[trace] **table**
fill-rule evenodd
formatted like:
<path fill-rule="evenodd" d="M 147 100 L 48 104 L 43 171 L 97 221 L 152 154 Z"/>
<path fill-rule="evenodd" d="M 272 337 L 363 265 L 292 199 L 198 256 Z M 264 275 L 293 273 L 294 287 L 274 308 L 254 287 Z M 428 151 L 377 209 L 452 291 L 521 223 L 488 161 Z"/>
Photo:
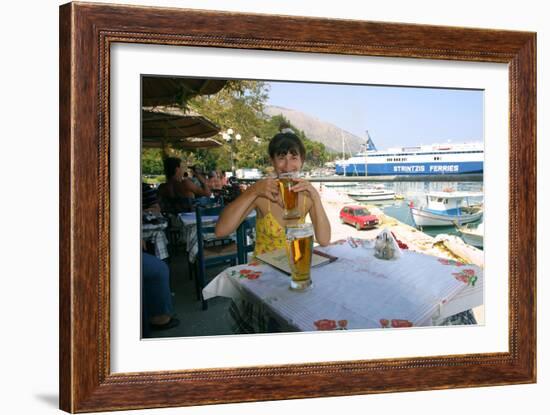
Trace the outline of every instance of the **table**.
<path fill-rule="evenodd" d="M 182 236 L 186 244 L 189 262 L 194 263 L 198 252 L 198 248 L 196 220 L 196 212 L 184 212 L 177 215 L 182 224 Z M 203 226 L 210 226 L 216 223 L 219 218 L 219 215 L 205 215 L 201 217 Z M 208 234 L 206 234 L 206 239 L 215 239 L 214 233 Z M 253 218 L 256 214 L 254 209 L 248 216 L 248 218 Z M 234 232 L 228 238 L 236 239 Z"/>
<path fill-rule="evenodd" d="M 168 248 L 168 240 L 166 236 L 165 231 L 168 225 L 166 221 L 161 221 L 158 223 L 142 223 L 141 234 L 142 232 L 142 239 L 145 241 L 149 241 L 153 242 L 155 251 L 155 256 L 162 260 L 169 257 Z"/>
<path fill-rule="evenodd" d="M 184 212 L 184 213 L 177 214 L 183 226 L 182 231 L 182 236 L 185 242 L 188 255 L 188 259 L 190 263 L 194 263 L 198 252 L 197 228 L 196 225 L 197 221 L 195 212 Z M 219 217 L 218 215 L 212 216 L 206 216 L 206 215 L 201 218 L 203 226 L 210 226 L 216 223 Z"/>
<path fill-rule="evenodd" d="M 347 241 L 339 241 L 327 247 L 317 249 L 338 257 L 338 261 L 312 268 L 313 287 L 299 293 L 289 289 L 289 276 L 259 261 L 252 261 L 247 264 L 228 268 L 215 277 L 203 290 L 204 299 L 220 296 L 232 298 L 234 304 L 241 308 L 254 304 L 257 309 L 267 313 L 287 330 L 306 331 L 321 330 L 385 328 L 437 325 L 448 315 L 468 310 L 483 303 L 483 270 L 478 267 L 406 250 L 401 251 L 403 255 L 399 259 L 385 260 L 376 258 L 370 241 L 356 240 L 357 248 L 352 247 Z M 252 326 L 267 326 L 266 319 L 256 317 L 247 323 Z"/>

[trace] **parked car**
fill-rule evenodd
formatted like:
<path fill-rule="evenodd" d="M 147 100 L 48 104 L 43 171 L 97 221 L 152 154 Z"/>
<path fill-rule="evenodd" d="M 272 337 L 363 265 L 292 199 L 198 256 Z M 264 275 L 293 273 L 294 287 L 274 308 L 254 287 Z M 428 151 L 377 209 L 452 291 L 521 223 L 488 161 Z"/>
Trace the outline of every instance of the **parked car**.
<path fill-rule="evenodd" d="M 363 206 L 346 206 L 341 209 L 339 216 L 341 223 L 347 223 L 355 226 L 357 230 L 375 228 L 379 223 L 378 217 L 370 213 L 368 209 Z"/>

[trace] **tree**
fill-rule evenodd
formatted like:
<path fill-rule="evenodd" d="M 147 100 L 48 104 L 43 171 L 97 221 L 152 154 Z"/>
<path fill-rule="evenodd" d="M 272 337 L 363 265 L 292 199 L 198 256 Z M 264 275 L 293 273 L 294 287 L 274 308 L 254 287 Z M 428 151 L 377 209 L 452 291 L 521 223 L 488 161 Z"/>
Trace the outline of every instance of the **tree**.
<path fill-rule="evenodd" d="M 265 121 L 262 115 L 265 103 L 268 97 L 268 85 L 260 81 L 232 80 L 227 82 L 223 89 L 213 96 L 198 96 L 189 101 L 188 107 L 203 115 L 221 127 L 222 131 L 226 131 L 230 128 L 242 137 L 240 141 L 226 142 L 222 140 L 224 147 L 214 150 L 208 150 L 212 156 L 208 163 L 214 162 L 217 167 L 228 171 L 231 167 L 231 145 L 233 147 L 236 164 L 240 167 L 257 167 L 263 148 L 257 142 L 257 138 L 262 138 L 261 133 Z"/>
<path fill-rule="evenodd" d="M 281 125 L 285 124 L 294 130 L 298 136 L 303 142 L 306 149 L 306 170 L 323 165 L 331 156 L 322 143 L 315 142 L 309 139 L 304 132 L 297 129 L 282 115 L 270 117 L 264 114 L 264 108 L 268 98 L 269 86 L 265 82 L 244 80 L 230 80 L 218 93 L 208 96 L 195 96 L 187 101 L 184 107 L 195 111 L 209 119 L 219 126 L 224 133 L 231 127 L 234 133 L 232 142 L 226 142 L 221 135 L 215 138 L 222 142 L 223 147 L 188 151 L 184 151 L 172 148 L 168 150 L 170 155 L 181 158 L 185 165 L 200 165 L 206 172 L 217 168 L 226 171 L 231 170 L 231 153 L 232 149 L 237 168 L 254 168 L 267 169 L 271 165 L 267 151 L 269 140 L 280 131 Z M 160 150 L 143 150 L 143 174 L 162 174 L 162 155 Z M 236 134 L 240 134 L 241 140 L 235 140 Z"/>
<path fill-rule="evenodd" d="M 142 174 L 147 175 L 162 175 L 164 172 L 163 168 L 162 155 L 162 149 L 152 149 L 148 148 L 142 150 Z"/>

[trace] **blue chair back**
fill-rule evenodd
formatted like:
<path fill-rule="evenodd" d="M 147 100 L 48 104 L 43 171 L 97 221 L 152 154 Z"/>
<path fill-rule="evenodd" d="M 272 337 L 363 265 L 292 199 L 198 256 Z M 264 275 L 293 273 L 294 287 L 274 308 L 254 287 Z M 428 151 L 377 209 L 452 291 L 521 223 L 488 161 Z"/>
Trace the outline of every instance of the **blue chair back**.
<path fill-rule="evenodd" d="M 197 270 L 196 287 L 198 296 L 202 303 L 202 308 L 207 310 L 207 304 L 202 295 L 202 290 L 206 285 L 206 269 L 212 266 L 230 262 L 231 265 L 236 265 L 238 261 L 238 252 L 236 245 L 233 250 L 229 250 L 219 249 L 225 246 L 230 246 L 234 244 L 231 238 L 214 238 L 213 234 L 215 230 L 215 222 L 205 224 L 202 219 L 206 216 L 219 216 L 223 208 L 222 206 L 210 207 L 205 207 L 198 205 L 195 207 L 196 217 L 197 241 L 197 255 L 196 260 Z M 217 249 L 218 252 L 205 254 L 205 250 L 209 248 Z"/>
<path fill-rule="evenodd" d="M 248 261 L 248 253 L 254 251 L 255 245 L 255 236 L 254 231 L 256 223 L 256 216 L 252 217 L 248 217 L 244 219 L 237 229 L 237 241 L 238 263 L 241 264 L 246 264 Z"/>

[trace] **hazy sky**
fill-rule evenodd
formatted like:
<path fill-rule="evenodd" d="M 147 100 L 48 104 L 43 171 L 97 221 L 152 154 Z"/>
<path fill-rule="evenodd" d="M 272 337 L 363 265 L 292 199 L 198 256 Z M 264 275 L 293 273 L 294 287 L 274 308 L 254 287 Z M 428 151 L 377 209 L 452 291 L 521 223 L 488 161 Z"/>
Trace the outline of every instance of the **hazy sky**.
<path fill-rule="evenodd" d="M 382 150 L 392 146 L 404 146 L 448 142 L 483 141 L 483 91 L 427 88 L 393 87 L 354 85 L 291 83 L 285 82 L 269 82 L 270 88 L 268 103 L 304 112 L 324 121 L 329 122 L 362 138 L 366 136 L 365 131 L 368 130 L 378 149 Z"/>

